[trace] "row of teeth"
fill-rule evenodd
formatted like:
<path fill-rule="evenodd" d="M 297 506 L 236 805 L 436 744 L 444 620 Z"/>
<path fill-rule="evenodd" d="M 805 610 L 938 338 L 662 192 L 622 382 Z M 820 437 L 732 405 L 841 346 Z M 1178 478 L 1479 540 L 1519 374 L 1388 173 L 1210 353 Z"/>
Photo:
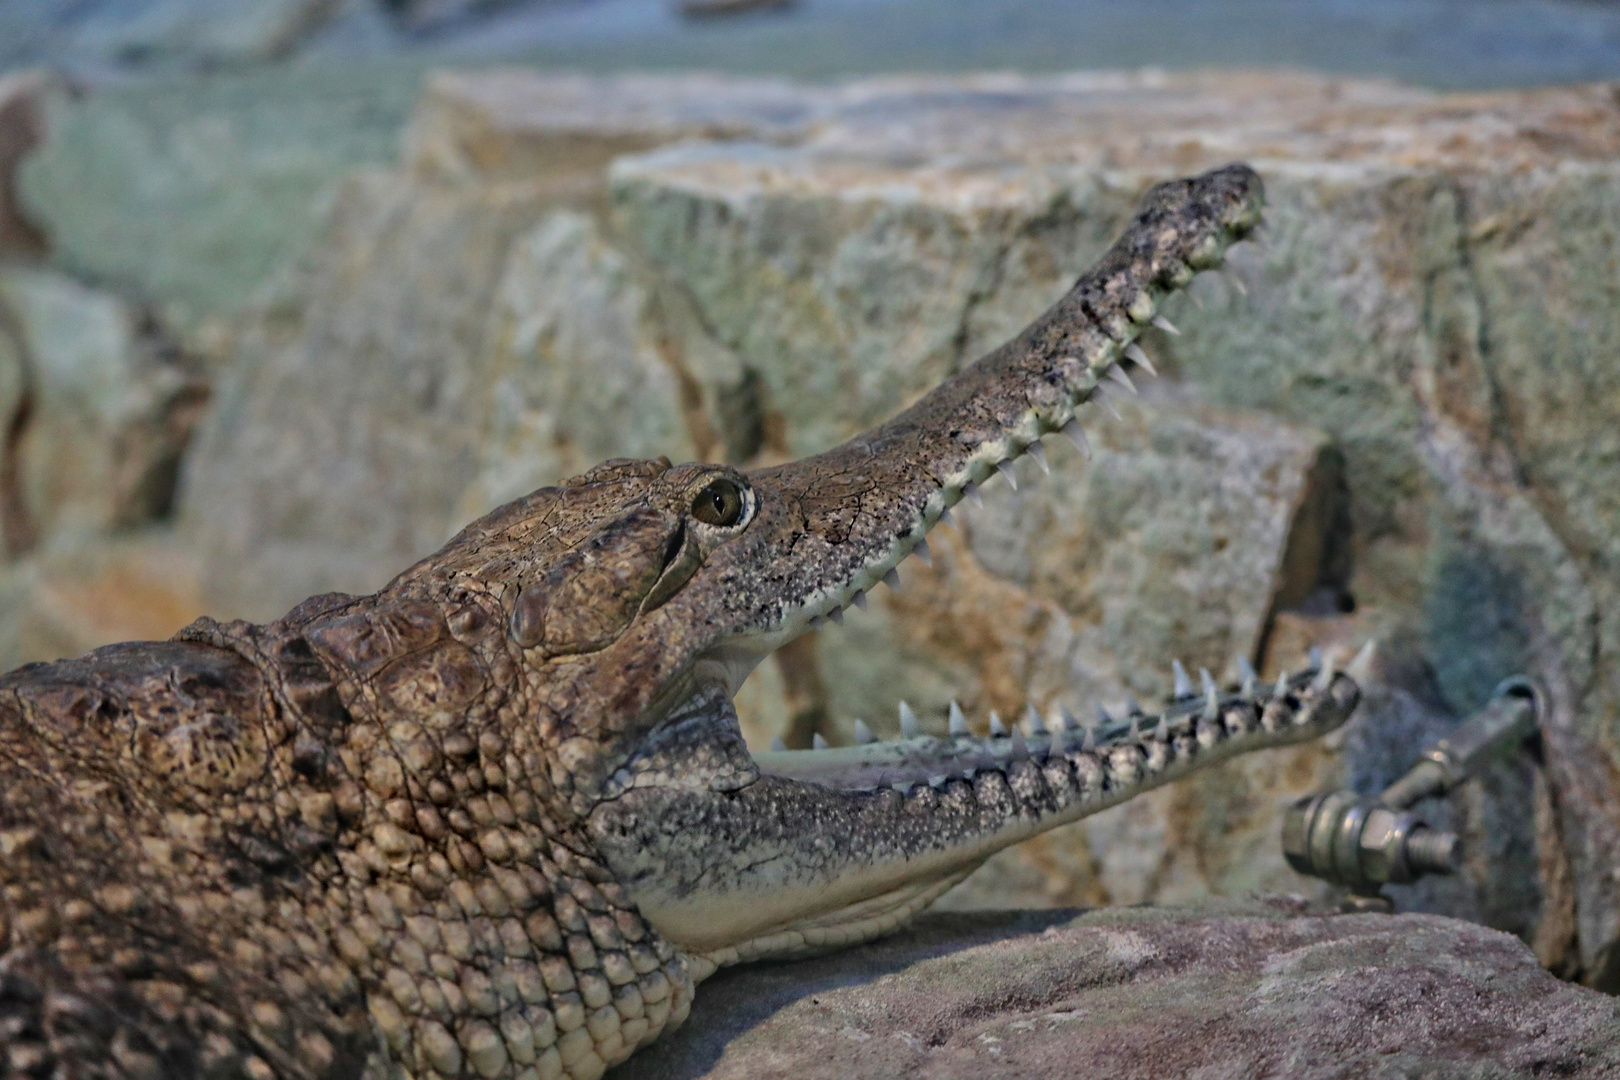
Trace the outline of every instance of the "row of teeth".
<path fill-rule="evenodd" d="M 944 485 L 931 496 L 910 531 L 899 534 L 887 554 L 856 574 L 849 583 L 822 600 L 812 596 L 799 611 L 803 614 L 831 600 L 822 610 L 805 617 L 809 629 L 819 629 L 827 620 L 841 625 L 846 607 L 866 608 L 868 591 L 881 582 L 896 590 L 900 587 L 897 565 L 912 553 L 931 567 L 933 558 L 925 536 L 935 523 L 954 524 L 950 508 L 965 498 L 982 507 L 979 488 L 998 471 L 1015 491 L 1018 485 L 1013 463 L 1026 453 L 1049 475 L 1050 468 L 1041 439 L 1052 431 L 1066 436 L 1086 461 L 1091 458 L 1091 447 L 1076 412 L 1081 405 L 1095 402 L 1117 419 L 1121 416 L 1104 393 L 1104 378 L 1119 390 L 1135 395 L 1138 391 L 1124 365 L 1124 360 L 1140 371 L 1156 378 L 1157 367 L 1135 338 L 1150 324 L 1175 337 L 1182 332 L 1156 311 L 1157 301 L 1147 290 L 1131 306 L 1126 340 L 1110 340 L 1098 362 L 1088 366 L 1088 373 L 1069 392 L 1068 399 L 1044 410 L 1031 407 L 1003 437 L 982 443 L 959 472 L 945 479 Z M 1235 274 L 1224 277 L 1247 295 Z M 1214 256 L 1217 265 L 1225 254 L 1225 247 Z"/>
<path fill-rule="evenodd" d="M 1134 700 L 1127 700 L 1123 719 L 1114 716 L 1098 703 L 1094 719 L 1082 721 L 1061 704 L 1054 706 L 1050 717 L 1044 720 L 1033 705 L 1027 705 L 1022 725 L 1008 726 L 994 710 L 989 715 L 989 737 L 992 743 L 1004 739 L 1015 757 L 1030 739 L 1045 739 L 1057 733 L 1065 750 L 1091 750 L 1125 740 L 1136 741 L 1142 737 L 1142 721 L 1150 718 Z M 1219 716 L 1224 702 L 1214 678 L 1206 668 L 1199 671 L 1200 687 L 1196 692 L 1182 662 L 1174 660 L 1170 708 L 1202 700 L 1201 709 L 1185 709 L 1174 717 L 1169 710 L 1159 714 L 1153 737 L 1161 741 L 1169 738 L 1173 730 L 1203 719 L 1213 721 Z M 1237 700 L 1258 702 L 1263 692 L 1267 699 L 1280 698 L 1294 691 L 1294 677 L 1284 670 L 1271 687 L 1263 688 L 1256 672 L 1246 657 L 1237 659 L 1240 681 L 1234 695 Z M 1310 687 L 1320 692 L 1329 688 L 1338 671 L 1334 656 L 1313 647 L 1302 675 L 1311 675 Z M 900 741 L 931 738 L 908 702 L 898 703 Z M 959 704 L 952 700 L 947 711 L 947 738 L 978 742 Z M 1374 642 L 1368 641 L 1344 670 L 1360 680 L 1369 669 L 1374 652 Z M 854 744 L 869 745 L 880 741 L 864 721 L 856 720 L 853 727 Z M 812 750 L 830 750 L 830 743 L 818 732 L 813 737 Z M 772 752 L 785 752 L 788 748 L 779 736 L 771 743 Z"/>

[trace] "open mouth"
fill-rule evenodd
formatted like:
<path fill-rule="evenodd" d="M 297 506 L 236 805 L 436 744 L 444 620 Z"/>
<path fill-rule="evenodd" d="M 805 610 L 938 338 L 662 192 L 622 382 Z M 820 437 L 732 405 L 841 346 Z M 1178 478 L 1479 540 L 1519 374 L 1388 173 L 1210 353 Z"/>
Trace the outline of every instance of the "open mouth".
<path fill-rule="evenodd" d="M 1137 338 L 1149 325 L 1176 332 L 1158 313 L 1163 297 L 1220 264 L 1227 249 L 1259 225 L 1260 179 L 1243 165 L 1153 188 L 1125 234 L 1064 298 L 1014 340 L 974 364 L 888 422 L 816 457 L 749 473 L 758 513 L 738 540 L 716 551 L 705 571 L 724 584 L 737 630 L 708 649 L 654 730 L 612 777 L 591 821 L 592 834 L 615 874 L 654 925 L 692 959 L 699 978 L 718 964 L 838 946 L 886 932 L 957 882 L 997 850 L 1239 753 L 1313 738 L 1345 721 L 1359 697 L 1354 682 L 1320 656 L 1298 672 L 1266 683 L 1240 663 L 1237 683 L 1223 688 L 1205 671 L 1196 683 L 1177 664 L 1167 704 L 1157 711 L 1028 713 L 1012 726 L 991 715 L 977 727 L 955 706 L 926 722 L 902 707 L 899 739 L 880 743 L 860 724 L 853 746 L 748 753 L 731 699 L 747 672 L 774 649 L 856 607 L 912 553 L 928 559 L 927 532 L 998 472 L 1013 483 L 1012 462 L 1026 454 L 1044 464 L 1042 437 L 1061 432 L 1086 453 L 1081 413 L 1105 392 L 1132 393 L 1132 375 L 1153 372 Z"/>

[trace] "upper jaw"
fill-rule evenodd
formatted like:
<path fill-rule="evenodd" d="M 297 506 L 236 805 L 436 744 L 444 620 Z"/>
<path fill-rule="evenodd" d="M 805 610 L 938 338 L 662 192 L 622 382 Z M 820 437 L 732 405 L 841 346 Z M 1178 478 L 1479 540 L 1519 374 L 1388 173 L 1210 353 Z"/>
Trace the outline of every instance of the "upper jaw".
<path fill-rule="evenodd" d="M 719 564 L 733 563 L 728 585 L 738 589 L 737 630 L 767 652 L 860 600 L 914 551 L 927 557 L 926 534 L 955 504 L 1025 453 L 1038 453 L 1043 436 L 1060 431 L 1084 447 L 1081 411 L 1108 384 L 1124 389 L 1146 360 L 1135 341 L 1154 322 L 1163 296 L 1188 284 L 1195 272 L 1218 267 L 1228 247 L 1246 237 L 1258 223 L 1263 193 L 1258 175 L 1236 165 L 1152 189 L 1131 225 L 1098 264 L 1079 279 L 1070 292 L 1020 336 L 969 367 L 893 419 L 820 455 L 747 474 L 759 494 L 760 513 L 749 529 L 753 541 L 716 551 Z M 749 572 L 765 575 L 767 589 L 747 579 Z"/>

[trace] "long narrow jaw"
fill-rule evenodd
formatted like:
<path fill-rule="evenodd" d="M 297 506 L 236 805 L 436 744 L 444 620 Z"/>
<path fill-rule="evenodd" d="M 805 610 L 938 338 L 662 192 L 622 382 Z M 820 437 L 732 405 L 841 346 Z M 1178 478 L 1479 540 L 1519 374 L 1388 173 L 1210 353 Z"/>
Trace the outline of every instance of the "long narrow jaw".
<path fill-rule="evenodd" d="M 1082 412 L 1105 392 L 1133 393 L 1132 375 L 1150 375 L 1152 365 L 1136 340 L 1150 325 L 1170 325 L 1157 314 L 1164 296 L 1187 285 L 1198 271 L 1217 269 L 1231 245 L 1246 238 L 1260 222 L 1264 193 L 1259 177 L 1245 165 L 1232 165 L 1195 178 L 1160 184 L 1147 193 L 1135 218 L 1109 251 L 1056 304 L 1017 337 L 970 366 L 890 420 L 825 453 L 749 474 L 760 497 L 760 518 L 750 528 L 752 540 L 725 553 L 739 573 L 727 585 L 735 598 L 738 632 L 732 646 L 777 646 L 858 602 L 912 552 L 926 549 L 926 534 L 949 510 L 1000 470 L 1011 478 L 1012 461 L 1028 453 L 1043 458 L 1042 437 L 1061 432 L 1087 453 Z"/>
<path fill-rule="evenodd" d="M 1252 679 L 1224 693 L 1212 683 L 1173 699 L 1164 710 L 1082 725 L 1066 716 L 979 738 L 957 721 L 945 737 L 923 735 L 838 749 L 771 752 L 747 760 L 725 750 L 721 716 L 710 712 L 707 759 L 680 782 L 633 785 L 591 815 L 592 835 L 616 876 L 653 925 L 687 955 L 697 979 L 724 963 L 796 955 L 847 945 L 892 931 L 999 849 L 1111 806 L 1197 769 L 1248 751 L 1303 741 L 1329 732 L 1349 718 L 1360 695 L 1352 679 L 1326 665 L 1264 686 Z"/>
<path fill-rule="evenodd" d="M 899 742 L 749 756 L 729 701 L 743 675 L 767 653 L 856 603 L 925 541 L 929 529 L 988 477 L 1059 430 L 1085 446 L 1077 415 L 1107 381 L 1127 387 L 1130 370 L 1148 365 L 1135 339 L 1156 320 L 1160 299 L 1221 262 L 1226 249 L 1258 225 L 1263 197 L 1259 178 L 1244 165 L 1154 187 L 1124 235 L 1070 292 L 1026 331 L 879 427 L 819 456 L 749 474 L 760 501 L 757 519 L 704 568 L 704 581 L 731 630 L 710 649 L 679 704 L 613 782 L 588 821 L 599 851 L 645 916 L 686 955 L 698 979 L 722 963 L 831 948 L 888 932 L 1000 849 L 1237 753 L 1309 739 L 1342 724 L 1356 705 L 1355 683 L 1325 664 L 1265 687 L 1251 676 L 1223 692 L 1206 676 L 1197 692 L 1179 669 L 1173 698 L 1163 711 L 1081 724 L 1064 715 L 978 738 L 958 712 L 945 719 L 945 736 L 929 736 L 905 715 Z"/>

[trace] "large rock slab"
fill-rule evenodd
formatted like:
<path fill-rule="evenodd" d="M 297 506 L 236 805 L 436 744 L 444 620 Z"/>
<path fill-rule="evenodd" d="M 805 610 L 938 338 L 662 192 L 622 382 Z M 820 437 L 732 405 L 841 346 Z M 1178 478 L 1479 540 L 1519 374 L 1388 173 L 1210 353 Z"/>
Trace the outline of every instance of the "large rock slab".
<path fill-rule="evenodd" d="M 723 971 L 702 987 L 685 1026 L 611 1073 L 619 1080 L 735 1080 L 922 1077 L 1285 1077 L 1309 1080 L 1344 1077 L 1606 1077 L 1620 1072 L 1620 1002 L 1558 981 L 1512 936 L 1438 916 L 1292 916 L 1281 902 L 1273 910 L 1244 914 L 1146 909 L 1100 912 L 933 914 L 899 937 L 822 959 Z"/>

